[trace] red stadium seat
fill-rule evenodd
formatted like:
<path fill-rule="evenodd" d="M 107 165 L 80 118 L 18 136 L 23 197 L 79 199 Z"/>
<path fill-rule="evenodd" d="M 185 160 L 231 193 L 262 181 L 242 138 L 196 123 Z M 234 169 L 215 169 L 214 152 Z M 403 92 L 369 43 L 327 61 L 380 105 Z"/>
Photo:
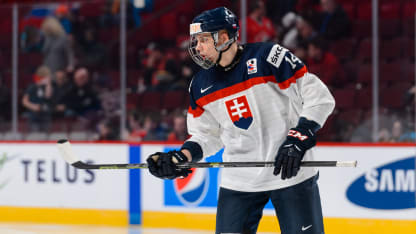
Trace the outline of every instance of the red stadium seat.
<path fill-rule="evenodd" d="M 0 71 L 2 71 L 6 69 L 7 67 L 6 62 L 7 58 L 0 53 Z"/>
<path fill-rule="evenodd" d="M 380 11 L 379 14 L 381 19 L 390 19 L 388 20 L 395 19 L 399 19 L 400 17 L 400 2 L 398 1 L 382 1 L 379 6 L 380 7 Z"/>
<path fill-rule="evenodd" d="M 404 75 L 403 75 L 405 83 L 406 82 L 410 82 L 414 83 L 415 81 L 415 64 L 413 63 L 406 63 L 404 66 Z"/>
<path fill-rule="evenodd" d="M 372 43 L 371 38 L 366 38 L 362 40 L 361 41 L 356 52 L 356 58 L 363 62 L 369 62 L 371 61 L 372 49 Z"/>
<path fill-rule="evenodd" d="M 109 87 L 116 89 L 118 89 L 120 86 L 120 73 L 116 70 L 110 70 L 112 71 L 108 71 L 108 75 L 110 79 L 110 82 Z"/>
<path fill-rule="evenodd" d="M 98 38 L 99 42 L 105 43 L 110 42 L 119 38 L 119 31 L 118 27 L 107 27 L 104 29 L 100 29 L 98 32 Z"/>
<path fill-rule="evenodd" d="M 371 35 L 371 21 L 367 20 L 355 20 L 353 23 L 353 27 L 352 28 L 354 37 L 363 38 L 370 37 Z"/>
<path fill-rule="evenodd" d="M 178 33 L 177 26 L 177 24 L 171 22 L 176 22 L 177 16 L 175 13 L 171 12 L 172 13 L 164 14 L 160 19 L 160 28 L 159 28 L 161 36 L 161 39 L 174 39 Z"/>
<path fill-rule="evenodd" d="M 182 108 L 187 110 L 189 108 L 190 104 L 190 97 L 188 93 L 185 97 L 184 101 L 182 106 L 181 106 Z"/>
<path fill-rule="evenodd" d="M 401 24 L 399 19 L 381 19 L 379 22 L 379 35 L 383 38 L 391 38 L 400 34 Z"/>
<path fill-rule="evenodd" d="M 345 1 L 347 2 L 342 2 L 341 4 L 344 10 L 347 14 L 350 20 L 351 19 L 355 19 L 356 17 L 356 4 L 354 2 L 350 1 Z"/>
<path fill-rule="evenodd" d="M 337 89 L 332 92 L 334 96 L 336 103 L 336 107 L 343 110 L 348 109 L 350 109 L 354 107 L 355 99 L 355 90 L 353 89 Z"/>
<path fill-rule="evenodd" d="M 79 13 L 81 16 L 88 17 L 96 17 L 100 16 L 103 12 L 102 10 L 104 5 L 102 2 L 90 1 L 92 2 L 83 2 L 80 7 Z"/>
<path fill-rule="evenodd" d="M 372 105 L 372 87 L 367 87 L 369 88 L 363 88 L 359 90 L 356 91 L 356 98 L 357 102 L 355 104 L 357 109 L 358 108 L 364 110 L 368 110 Z"/>
<path fill-rule="evenodd" d="M 210 1 L 205 1 L 205 4 L 202 5 L 202 9 L 205 10 L 211 9 L 219 7 L 224 6 L 230 9 L 231 7 L 231 1 L 215 0 L 208 0 Z M 234 13 L 236 13 L 235 11 Z"/>
<path fill-rule="evenodd" d="M 349 123 L 351 123 L 355 125 L 357 125 L 361 122 L 362 118 L 363 111 L 360 109 L 351 109 L 349 110 L 345 110 L 347 111 L 340 112 L 338 117 Z"/>
<path fill-rule="evenodd" d="M 186 1 L 182 1 L 178 7 L 175 10 L 182 13 L 183 14 L 195 14 L 194 12 L 196 7 L 195 4 L 196 1 L 192 0 L 184 0 Z"/>
<path fill-rule="evenodd" d="M 362 1 L 364 2 L 359 2 L 357 6 L 357 19 L 364 20 L 371 20 L 372 13 L 372 9 L 371 2 L 370 2 Z"/>
<path fill-rule="evenodd" d="M 404 80 L 403 77 L 401 66 L 401 64 L 397 62 L 391 62 L 393 63 L 388 63 L 380 64 L 379 69 L 379 75 L 380 81 L 381 83 L 392 84 L 399 82 L 403 80 Z"/>
<path fill-rule="evenodd" d="M 404 94 L 407 90 L 402 87 L 398 87 L 394 86 L 395 87 L 388 87 L 382 90 L 381 89 L 380 102 L 381 106 L 384 107 L 395 109 L 399 109 L 403 107 L 404 102 Z"/>
<path fill-rule="evenodd" d="M 403 43 L 405 49 L 404 52 L 405 52 L 404 57 L 409 58 L 414 60 L 415 58 L 415 41 L 413 39 L 409 39 L 405 41 Z M 413 31 L 414 33 L 414 29 L 413 27 Z M 413 25 L 414 27 L 414 24 Z"/>
<path fill-rule="evenodd" d="M 351 82 L 355 82 L 357 78 L 358 62 L 352 59 L 351 60 L 347 60 L 343 65 L 343 68 L 346 74 L 347 74 L 348 82 L 354 86 L 356 85 Z"/>
<path fill-rule="evenodd" d="M 3 35 L 11 35 L 12 31 L 12 21 L 11 19 L 7 19 L 0 22 L 0 33 Z"/>
<path fill-rule="evenodd" d="M 403 57 L 405 50 L 407 50 L 408 49 L 404 47 L 407 45 L 409 39 L 405 37 L 396 37 L 391 40 L 382 40 L 380 44 L 380 58 L 383 60 L 399 60 Z"/>
<path fill-rule="evenodd" d="M 346 39 L 342 39 L 331 42 L 330 49 L 329 49 L 338 59 L 342 60 L 346 60 L 351 58 L 352 57 L 352 53 L 355 49 L 356 45 L 356 41 L 355 38 L 348 38 Z"/>
<path fill-rule="evenodd" d="M 12 35 L 5 35 L 1 37 L 0 38 L 0 48 L 2 51 L 6 50 L 10 50 L 11 52 L 12 44 Z"/>
<path fill-rule="evenodd" d="M 333 114 L 329 116 L 324 125 L 323 128 L 318 131 L 317 136 L 319 142 L 326 141 L 332 141 L 336 134 L 335 131 L 335 122 L 336 116 Z"/>
<path fill-rule="evenodd" d="M 127 71 L 127 87 L 131 87 L 136 86 L 138 85 L 138 81 L 142 75 L 142 74 L 141 70 L 139 70 L 131 69 Z"/>
<path fill-rule="evenodd" d="M 403 27 L 403 33 L 405 36 L 413 38 L 415 34 L 415 20 L 413 19 L 404 19 L 402 23 Z"/>
<path fill-rule="evenodd" d="M 365 64 L 363 65 L 359 65 L 358 70 L 357 79 L 357 83 L 358 83 L 365 86 L 369 86 L 372 82 L 372 69 L 371 64 Z"/>
<path fill-rule="evenodd" d="M 184 104 L 185 97 L 187 96 L 187 92 L 185 91 L 167 91 L 163 96 L 162 107 L 163 109 L 172 110 L 183 106 Z"/>
<path fill-rule="evenodd" d="M 414 20 L 416 9 L 416 5 L 415 1 L 405 1 L 403 4 L 402 10 L 402 14 L 401 14 L 403 19 L 405 19 Z"/>
<path fill-rule="evenodd" d="M 141 100 L 139 100 L 139 108 L 140 110 L 149 111 L 160 111 L 161 107 L 162 93 L 160 92 L 152 91 L 148 91 L 150 92 L 146 92 L 141 95 Z"/>
<path fill-rule="evenodd" d="M 127 110 L 131 110 L 136 109 L 139 105 L 139 101 L 142 99 L 141 94 L 133 93 L 129 93 L 131 94 L 127 94 L 126 101 Z"/>
<path fill-rule="evenodd" d="M 43 55 L 40 53 L 33 52 L 31 53 L 23 53 L 19 54 L 19 67 L 22 69 L 30 70 L 30 71 L 34 70 L 43 63 Z"/>
<path fill-rule="evenodd" d="M 18 81 L 18 85 L 19 89 L 24 90 L 26 90 L 29 86 L 31 84 L 34 82 L 33 79 L 33 74 L 27 73 L 19 72 Z"/>

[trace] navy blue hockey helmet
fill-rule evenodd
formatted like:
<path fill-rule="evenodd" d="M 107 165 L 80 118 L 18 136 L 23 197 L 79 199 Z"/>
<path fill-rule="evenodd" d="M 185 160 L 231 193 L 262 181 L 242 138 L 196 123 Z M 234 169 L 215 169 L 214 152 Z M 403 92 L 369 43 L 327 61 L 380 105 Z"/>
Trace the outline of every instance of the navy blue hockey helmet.
<path fill-rule="evenodd" d="M 196 35 L 203 33 L 211 33 L 214 40 L 214 45 L 217 51 L 221 52 L 225 48 L 226 48 L 238 39 L 238 35 L 239 25 L 238 20 L 235 14 L 225 7 L 221 7 L 205 11 L 199 15 L 195 17 L 190 26 L 190 34 L 191 38 L 189 46 L 189 52 L 192 58 L 197 64 L 206 69 L 211 67 L 216 63 L 202 57 L 196 49 L 197 44 Z M 219 46 L 217 46 L 218 42 L 218 30 L 226 30 L 230 39 L 226 42 Z"/>

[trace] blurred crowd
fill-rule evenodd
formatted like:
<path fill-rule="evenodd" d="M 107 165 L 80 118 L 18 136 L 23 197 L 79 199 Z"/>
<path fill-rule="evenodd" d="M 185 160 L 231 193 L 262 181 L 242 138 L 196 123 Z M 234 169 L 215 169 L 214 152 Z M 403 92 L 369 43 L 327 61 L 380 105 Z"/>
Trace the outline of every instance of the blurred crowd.
<path fill-rule="evenodd" d="M 119 63 L 118 56 L 119 49 L 118 26 L 120 21 L 118 0 L 95 0 L 87 3 L 55 4 L 44 6 L 35 5 L 28 10 L 19 25 L 21 56 L 32 54 L 42 54 L 31 72 L 30 81 L 25 82 L 25 88 L 21 95 L 22 117 L 27 125 L 27 131 L 86 131 L 91 132 L 86 140 L 115 140 L 126 139 L 130 141 L 183 141 L 188 137 L 186 129 L 186 104 L 166 108 L 170 98 L 163 98 L 167 92 L 186 93 L 192 76 L 199 69 L 188 56 L 188 26 L 194 16 L 202 10 L 223 5 L 239 13 L 239 1 L 200 1 L 170 1 L 171 5 L 155 0 L 145 0 L 146 7 L 135 6 L 133 1 L 128 2 L 127 87 L 127 102 L 128 112 L 125 129 L 120 131 Z M 371 88 L 371 73 L 361 79 L 361 71 L 358 67 L 371 66 L 371 56 L 365 56 L 351 51 L 368 41 L 371 29 L 367 27 L 368 34 L 357 36 L 356 20 L 344 6 L 350 6 L 348 1 L 332 0 L 248 0 L 247 17 L 247 42 L 276 42 L 286 47 L 307 64 L 309 71 L 316 74 L 329 86 L 339 105 L 320 134 L 321 140 L 334 141 L 372 141 Z M 406 142 L 415 141 L 414 110 L 416 87 L 408 81 L 400 85 L 401 91 L 398 103 L 380 107 L 380 142 Z M 0 102 L 7 106 L 10 91 L 4 84 L 4 79 L 0 76 Z M 380 93 L 393 85 L 395 79 L 390 79 L 388 83 L 381 83 Z M 396 62 L 395 58 L 387 57 L 384 62 L 390 64 Z M 10 119 L 9 113 L 5 112 L 1 118 Z M 414 57 L 405 61 L 414 65 Z M 150 93 L 154 96 L 148 99 L 143 98 Z M 157 22 L 152 18 L 163 15 Z"/>

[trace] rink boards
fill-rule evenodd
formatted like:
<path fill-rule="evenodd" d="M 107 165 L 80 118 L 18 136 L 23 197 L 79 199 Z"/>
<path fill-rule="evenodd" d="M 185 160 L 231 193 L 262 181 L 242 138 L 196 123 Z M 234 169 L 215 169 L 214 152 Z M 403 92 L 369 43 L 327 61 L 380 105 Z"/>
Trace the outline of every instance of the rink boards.
<path fill-rule="evenodd" d="M 99 171 L 77 170 L 66 164 L 59 156 L 54 143 L 40 143 L 0 142 L 0 222 L 23 222 L 91 224 L 102 224 L 120 226 L 130 224 L 141 224 L 146 227 L 190 228 L 194 229 L 215 230 L 215 209 L 219 183 L 222 169 L 196 169 L 187 180 L 164 181 L 153 177 L 145 170 L 111 170 Z M 358 160 L 358 168 L 321 168 L 319 182 L 325 221 L 326 233 L 412 233 L 416 228 L 416 190 L 415 157 L 416 147 L 412 145 L 322 145 L 316 146 L 317 160 Z M 148 154 L 158 151 L 167 151 L 179 146 L 155 144 L 133 145 L 118 143 L 111 144 L 73 143 L 74 152 L 84 161 L 94 163 L 130 163 L 144 162 Z M 278 224 L 272 206 L 267 204 L 259 230 L 271 232 L 278 230 Z M 221 152 L 211 157 L 207 161 L 221 161 Z"/>

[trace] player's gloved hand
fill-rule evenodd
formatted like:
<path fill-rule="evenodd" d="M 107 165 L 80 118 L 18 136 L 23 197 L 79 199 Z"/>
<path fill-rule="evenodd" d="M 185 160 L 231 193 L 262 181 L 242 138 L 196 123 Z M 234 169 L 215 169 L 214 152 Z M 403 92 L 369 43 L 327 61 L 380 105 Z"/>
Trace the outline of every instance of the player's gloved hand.
<path fill-rule="evenodd" d="M 180 151 L 173 150 L 175 151 L 170 151 L 166 153 L 158 152 L 149 156 L 146 161 L 147 161 L 148 167 L 151 174 L 159 178 L 164 179 L 174 179 L 178 177 L 183 177 L 183 178 L 188 176 L 193 171 L 189 169 L 181 169 L 177 167 L 177 163 L 183 163 L 188 161 L 188 158 Z"/>
<path fill-rule="evenodd" d="M 302 117 L 299 121 L 299 124 L 294 128 L 290 129 L 286 139 L 280 147 L 276 156 L 274 165 L 275 165 L 273 175 L 278 175 L 281 171 L 281 179 L 287 179 L 296 176 L 300 169 L 300 165 L 306 151 L 316 145 L 316 139 L 315 132 L 321 127 L 316 122 L 308 120 Z"/>

